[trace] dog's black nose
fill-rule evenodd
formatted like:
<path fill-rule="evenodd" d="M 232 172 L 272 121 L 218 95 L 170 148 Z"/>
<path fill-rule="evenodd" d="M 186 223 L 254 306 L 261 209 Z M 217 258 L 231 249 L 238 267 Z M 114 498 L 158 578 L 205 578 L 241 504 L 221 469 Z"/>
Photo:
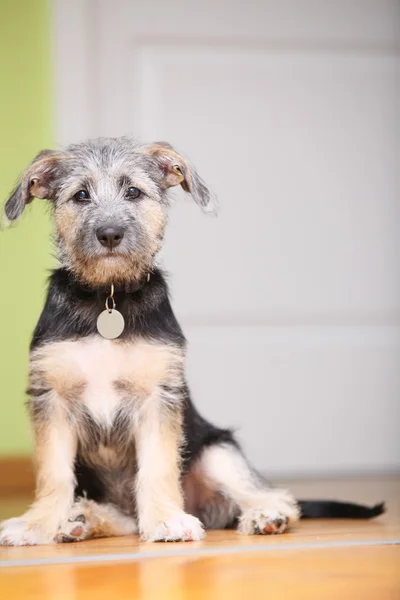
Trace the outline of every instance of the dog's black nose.
<path fill-rule="evenodd" d="M 119 245 L 122 240 L 124 236 L 124 231 L 123 227 L 113 226 L 109 226 L 105 227 L 101 227 L 96 230 L 96 234 L 97 238 L 102 245 L 107 247 L 111 249 Z"/>

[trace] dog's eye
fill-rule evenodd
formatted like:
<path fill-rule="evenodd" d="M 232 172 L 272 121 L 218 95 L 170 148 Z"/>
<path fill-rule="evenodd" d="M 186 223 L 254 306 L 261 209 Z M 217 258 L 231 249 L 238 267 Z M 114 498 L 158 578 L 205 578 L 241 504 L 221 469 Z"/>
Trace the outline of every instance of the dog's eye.
<path fill-rule="evenodd" d="M 90 198 L 88 192 L 85 190 L 79 190 L 74 196 L 74 200 L 78 202 L 85 202 L 89 200 Z"/>
<path fill-rule="evenodd" d="M 130 199 L 135 199 L 139 198 L 142 192 L 138 188 L 134 187 L 129 187 L 127 190 L 126 197 Z"/>

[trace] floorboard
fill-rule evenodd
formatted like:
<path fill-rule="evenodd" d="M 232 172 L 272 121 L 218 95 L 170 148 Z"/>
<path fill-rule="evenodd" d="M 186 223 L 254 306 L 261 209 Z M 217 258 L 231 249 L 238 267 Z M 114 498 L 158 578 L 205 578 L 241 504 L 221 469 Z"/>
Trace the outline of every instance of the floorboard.
<path fill-rule="evenodd" d="M 204 599 L 233 600 L 246 598 L 291 599 L 316 598 L 321 599 L 400 600 L 400 477 L 385 477 L 283 482 L 301 498 L 329 498 L 358 501 L 370 504 L 386 500 L 388 512 L 373 521 L 347 521 L 303 520 L 292 531 L 280 536 L 241 536 L 232 531 L 210 531 L 203 542 L 173 544 L 143 544 L 135 537 L 94 540 L 83 543 L 24 548 L 0 548 L 0 597 L 16 600 L 39 599 L 48 600 L 115 599 L 162 600 Z M 18 515 L 29 504 L 29 497 L 0 499 L 0 518 Z"/>

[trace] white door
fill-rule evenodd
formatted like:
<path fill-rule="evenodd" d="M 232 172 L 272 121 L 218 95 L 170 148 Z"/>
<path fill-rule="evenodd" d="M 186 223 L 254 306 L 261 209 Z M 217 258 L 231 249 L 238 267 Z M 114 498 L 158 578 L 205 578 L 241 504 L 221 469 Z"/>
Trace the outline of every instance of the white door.
<path fill-rule="evenodd" d="M 400 209 L 399 194 L 400 136 L 399 3 L 388 1 L 243 0 L 237 1 L 133 0 L 55 0 L 55 30 L 59 141 L 63 143 L 91 136 L 133 134 L 145 141 L 167 140 L 190 159 L 219 197 L 221 207 L 219 219 L 206 218 L 181 192 L 173 209 L 164 260 L 171 274 L 172 302 L 189 340 L 189 377 L 195 402 L 203 414 L 219 424 L 234 426 L 254 464 L 270 473 L 367 471 L 400 466 L 399 435 L 400 348 L 399 307 Z"/>

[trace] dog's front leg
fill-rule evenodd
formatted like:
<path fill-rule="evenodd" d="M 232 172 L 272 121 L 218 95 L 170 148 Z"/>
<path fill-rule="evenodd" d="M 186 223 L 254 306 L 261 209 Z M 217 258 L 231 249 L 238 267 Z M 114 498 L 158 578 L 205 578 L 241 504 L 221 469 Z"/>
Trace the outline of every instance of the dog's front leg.
<path fill-rule="evenodd" d="M 204 535 L 203 527 L 198 519 L 184 512 L 183 507 L 183 495 L 181 487 L 180 452 L 183 439 L 182 428 L 182 407 L 178 404 L 172 404 L 162 396 L 162 392 L 158 391 L 147 398 L 142 405 L 135 429 L 135 437 L 138 467 L 136 483 L 136 497 L 141 538 L 147 541 L 188 541 L 201 539 Z"/>
<path fill-rule="evenodd" d="M 34 503 L 26 513 L 18 518 L 13 518 L 3 522 L 0 531 L 0 545 L 25 545 L 48 544 L 54 543 L 59 529 L 68 518 L 69 511 L 73 503 L 75 482 L 74 473 L 74 465 L 77 443 L 76 435 L 60 400 L 55 392 L 47 392 L 45 396 L 32 400 L 32 416 L 35 432 L 36 494 Z"/>

